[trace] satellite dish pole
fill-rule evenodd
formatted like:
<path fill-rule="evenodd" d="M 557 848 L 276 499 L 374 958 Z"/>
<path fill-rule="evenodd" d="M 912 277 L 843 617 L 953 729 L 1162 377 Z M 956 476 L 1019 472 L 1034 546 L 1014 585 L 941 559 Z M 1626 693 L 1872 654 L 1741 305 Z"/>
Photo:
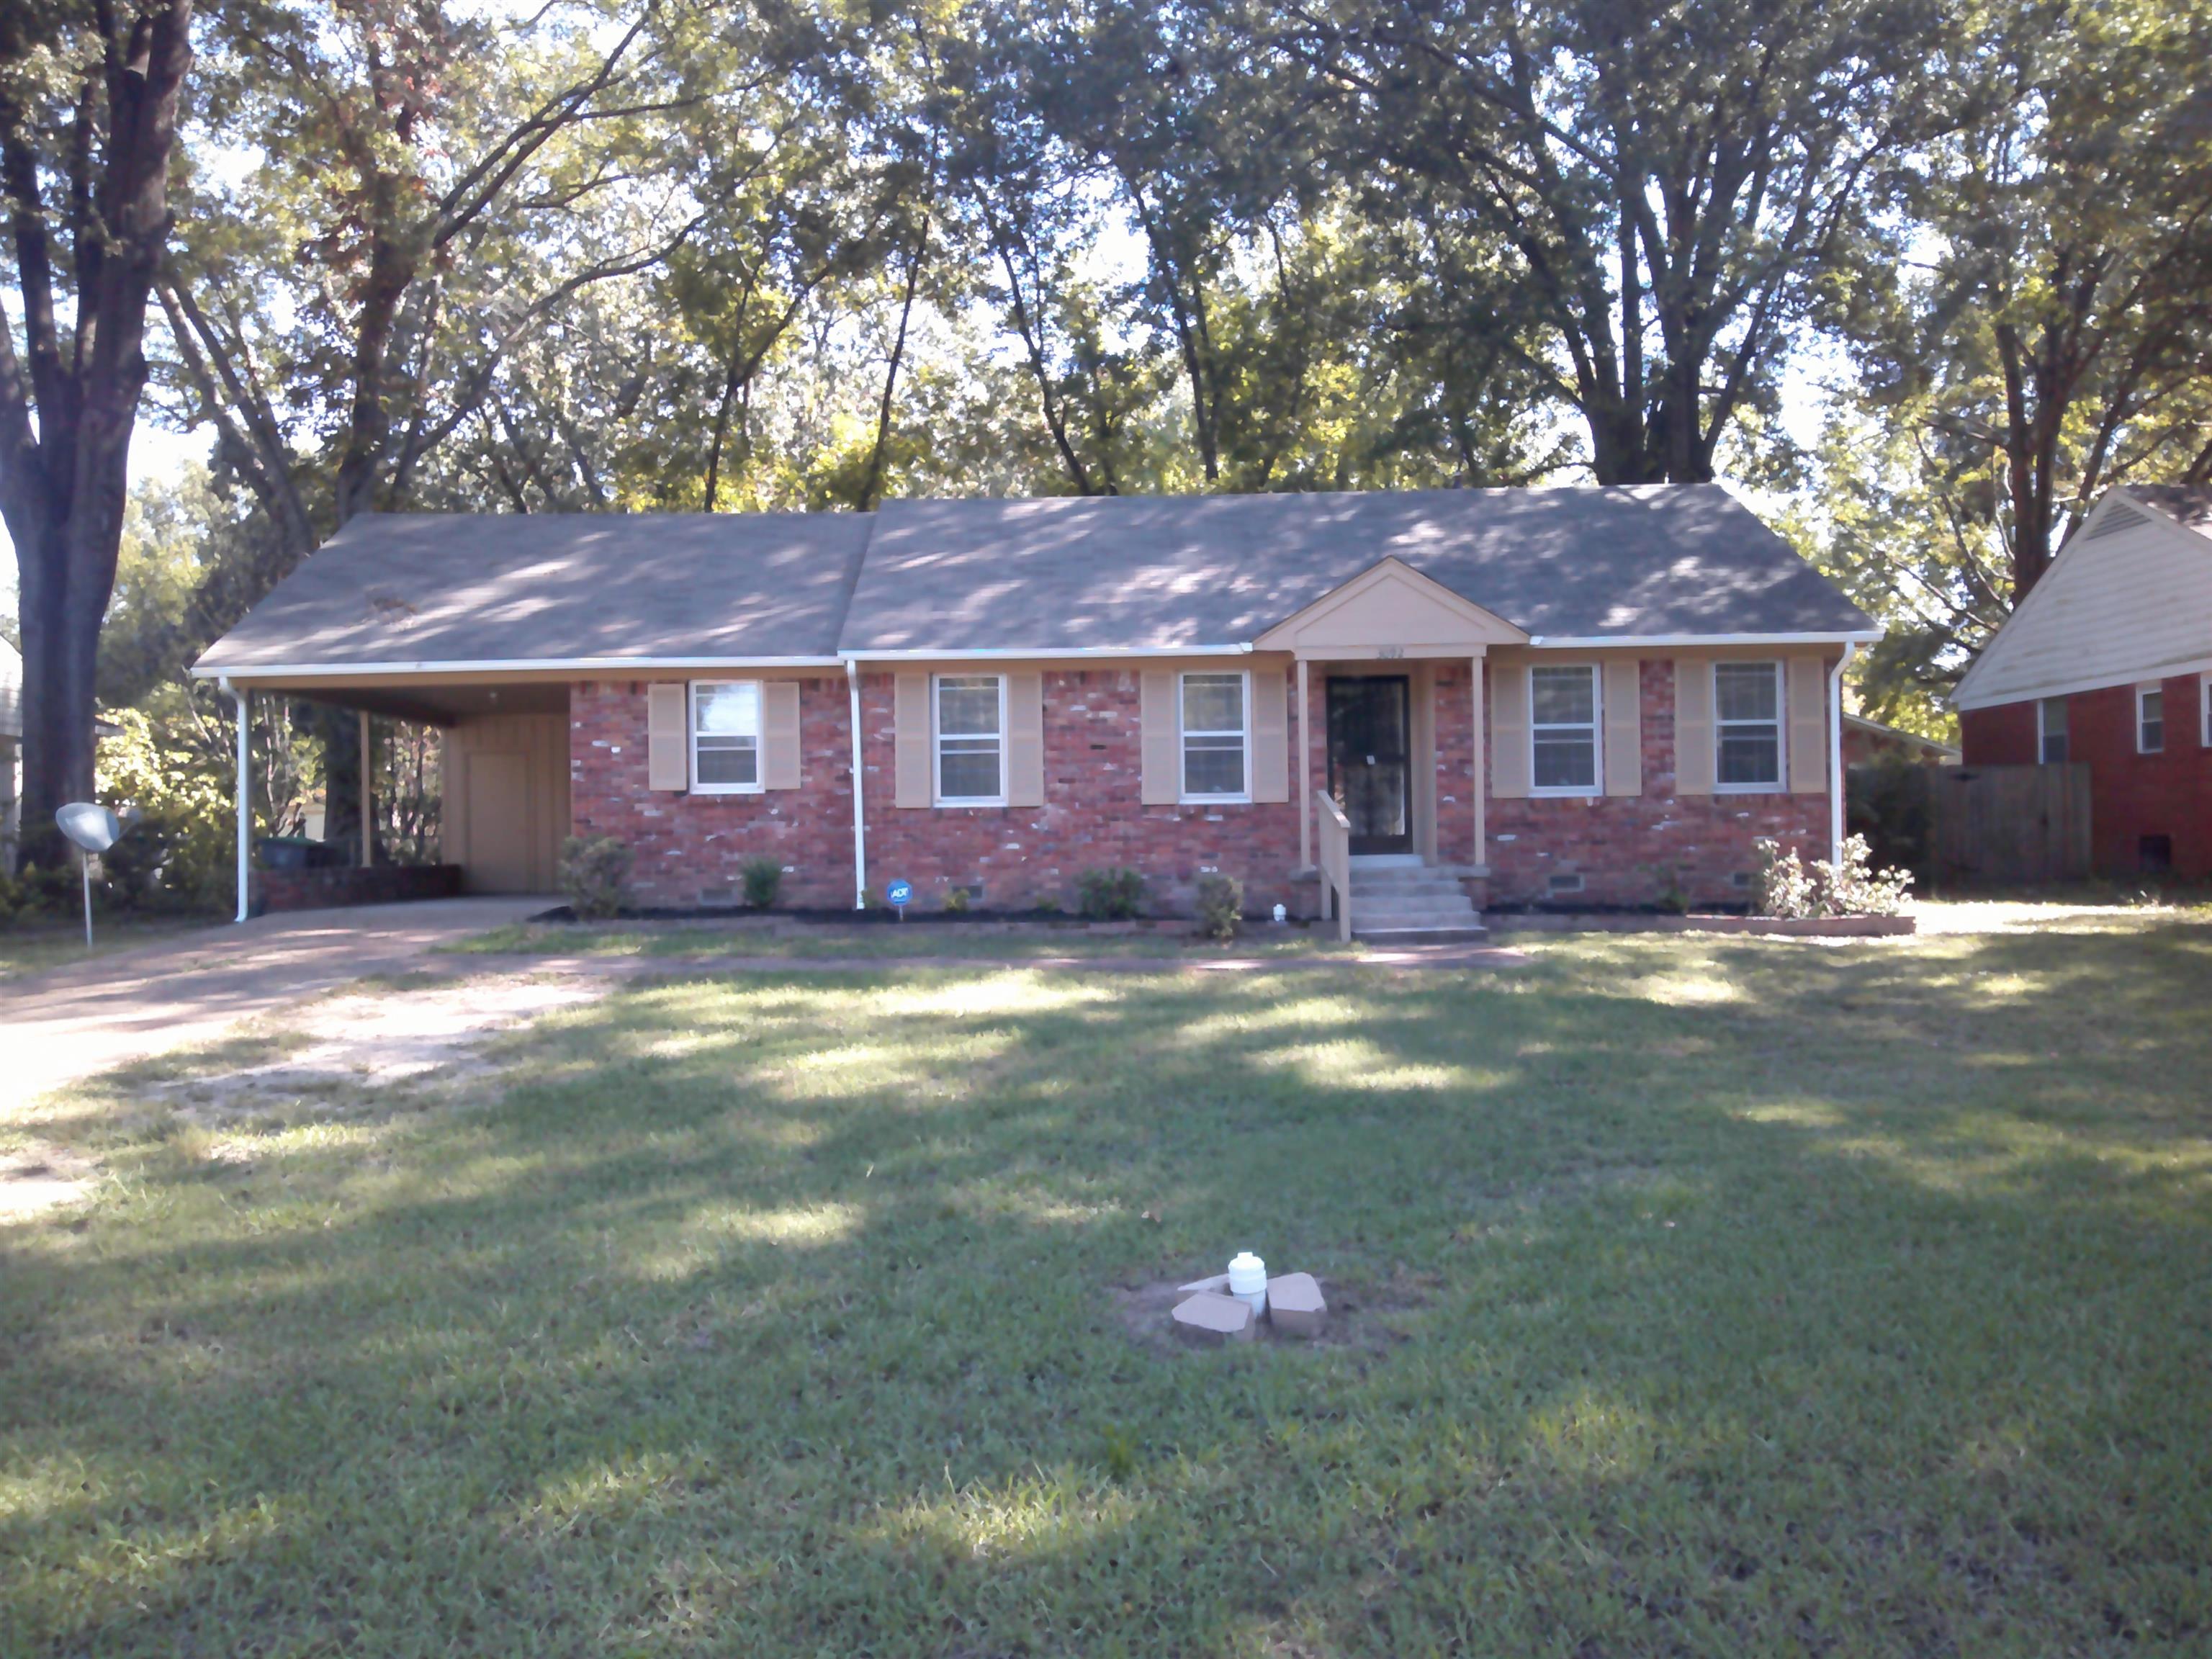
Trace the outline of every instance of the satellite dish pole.
<path fill-rule="evenodd" d="M 111 848 L 120 836 L 122 825 L 113 811 L 96 804 L 80 802 L 65 805 L 56 811 L 56 823 L 65 836 L 79 848 L 82 883 L 86 945 L 88 951 L 94 943 L 89 877 L 89 858 Z"/>

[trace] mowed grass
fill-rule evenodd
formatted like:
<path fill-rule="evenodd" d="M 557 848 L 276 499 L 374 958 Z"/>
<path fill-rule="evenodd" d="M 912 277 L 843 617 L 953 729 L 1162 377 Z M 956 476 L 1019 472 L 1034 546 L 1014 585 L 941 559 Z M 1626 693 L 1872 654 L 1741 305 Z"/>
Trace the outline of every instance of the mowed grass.
<path fill-rule="evenodd" d="M 504 1040 L 511 1085 L 453 1105 L 319 1100 L 258 1130 L 185 1128 L 134 1084 L 70 1101 L 42 1130 L 100 1150 L 110 1177 L 89 1207 L 0 1232 L 0 1645 L 11 1654 L 1689 1654 L 2039 1655 L 2203 1651 L 2212 1640 L 2212 929 L 2154 920 L 2131 931 L 1813 945 L 1699 939 L 1547 940 L 1521 972 L 1131 976 L 1002 969 L 682 978 L 634 987 Z M 1344 1343 L 1197 1354 L 1133 1340 L 1107 1291 L 1212 1269 L 1241 1245 L 1321 1275 L 1346 1311 Z"/>

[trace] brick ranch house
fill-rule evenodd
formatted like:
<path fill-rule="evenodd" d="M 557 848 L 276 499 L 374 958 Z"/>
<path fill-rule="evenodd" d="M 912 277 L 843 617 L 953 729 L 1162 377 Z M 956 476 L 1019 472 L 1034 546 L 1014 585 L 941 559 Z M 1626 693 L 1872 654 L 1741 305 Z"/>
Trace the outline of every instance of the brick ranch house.
<path fill-rule="evenodd" d="M 1955 693 L 1965 766 L 2087 764 L 2088 770 L 2094 865 L 2107 875 L 2170 874 L 2191 881 L 2212 880 L 2212 487 L 2125 486 L 2104 495 L 1963 678 Z"/>
<path fill-rule="evenodd" d="M 1235 496 L 891 501 L 873 515 L 365 515 L 349 523 L 195 665 L 236 695 L 304 696 L 446 727 L 444 854 L 477 891 L 549 890 L 564 836 L 617 836 L 633 848 L 635 901 L 671 908 L 736 903 L 748 858 L 780 859 L 787 902 L 842 907 L 903 878 L 926 908 L 963 888 L 979 908 L 1066 903 L 1080 872 L 1133 866 L 1161 908 L 1180 908 L 1208 872 L 1241 878 L 1249 908 L 1314 915 L 1354 868 L 1353 915 L 1376 929 L 1473 922 L 1472 904 L 1645 903 L 1667 892 L 1739 903 L 1759 836 L 1826 857 L 1838 836 L 1838 676 L 1875 625 L 1718 485 Z"/>

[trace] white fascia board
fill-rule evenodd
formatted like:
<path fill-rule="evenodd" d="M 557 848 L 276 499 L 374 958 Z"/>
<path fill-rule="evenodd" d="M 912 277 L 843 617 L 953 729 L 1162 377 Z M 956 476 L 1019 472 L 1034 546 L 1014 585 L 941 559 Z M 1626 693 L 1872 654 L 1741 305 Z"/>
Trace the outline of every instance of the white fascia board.
<path fill-rule="evenodd" d="M 836 656 L 794 657 L 603 658 L 545 659 L 495 659 L 339 664 L 269 664 L 194 665 L 188 671 L 192 678 L 204 679 L 227 677 L 242 682 L 258 679 L 322 679 L 372 676 L 408 677 L 477 673 L 623 673 L 640 672 L 784 668 L 834 668 L 842 666 L 842 659 Z"/>
<path fill-rule="evenodd" d="M 1095 659 L 1100 659 L 1212 656 L 1249 654 L 1256 649 L 1251 642 L 1164 647 L 984 647 L 957 649 L 860 649 L 841 652 L 840 659 L 855 663 L 919 661 Z"/>
<path fill-rule="evenodd" d="M 1879 629 L 1831 633 L 1715 634 L 1646 635 L 1550 636 L 1531 635 L 1528 644 L 1537 648 L 1586 650 L 1612 647 L 1683 648 L 1703 647 L 1779 647 L 1828 644 L 1871 645 L 1883 637 L 1883 630 Z"/>
<path fill-rule="evenodd" d="M 2127 672 L 2111 672 L 2080 679 L 2046 683 L 1996 696 L 1982 696 L 1971 694 L 1963 682 L 1952 698 L 1954 707 L 1961 711 L 2005 706 L 2114 688 L 2155 684 L 2167 679 L 2212 673 L 2212 656 L 2170 665 L 2144 664 Z"/>

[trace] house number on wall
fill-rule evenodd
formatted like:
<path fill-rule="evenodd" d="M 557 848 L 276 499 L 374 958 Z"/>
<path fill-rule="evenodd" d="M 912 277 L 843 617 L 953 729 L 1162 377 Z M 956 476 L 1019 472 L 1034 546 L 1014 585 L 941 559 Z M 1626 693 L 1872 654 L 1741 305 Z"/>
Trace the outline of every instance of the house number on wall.
<path fill-rule="evenodd" d="M 1376 648 L 1376 657 L 1381 659 L 1400 659 L 1405 656 L 1405 647 L 1399 646 L 1381 646 Z"/>

